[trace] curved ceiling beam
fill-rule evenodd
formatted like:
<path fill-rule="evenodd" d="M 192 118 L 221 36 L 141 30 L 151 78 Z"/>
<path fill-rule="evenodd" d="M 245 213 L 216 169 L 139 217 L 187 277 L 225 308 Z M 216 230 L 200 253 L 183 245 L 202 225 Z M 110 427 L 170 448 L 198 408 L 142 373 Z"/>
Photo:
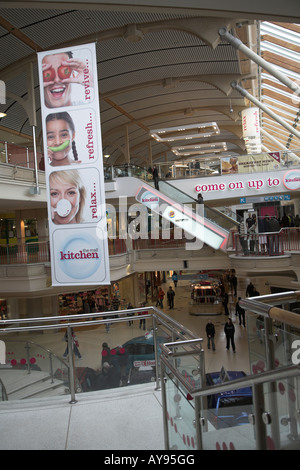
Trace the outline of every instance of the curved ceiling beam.
<path fill-rule="evenodd" d="M 253 78 L 248 75 L 234 74 L 220 74 L 218 75 L 192 75 L 181 77 L 172 77 L 145 82 L 113 90 L 100 94 L 101 99 L 111 98 L 116 96 L 122 94 L 137 90 L 144 89 L 149 87 L 160 86 L 166 88 L 175 88 L 178 83 L 191 82 L 202 82 L 211 85 L 217 89 L 222 93 L 227 96 L 232 92 L 231 82 L 235 80 L 243 80 Z"/>
<path fill-rule="evenodd" d="M 139 121 L 146 122 L 155 119 L 159 117 L 163 117 L 176 115 L 180 115 L 184 114 L 186 108 L 168 111 L 140 117 L 139 119 L 135 119 L 132 117 L 129 122 L 120 126 L 114 128 L 108 131 L 103 133 L 103 140 L 107 138 L 116 133 L 123 132 L 124 126 L 128 126 L 135 125 L 139 126 Z M 195 113 L 199 111 L 207 110 L 214 111 L 227 116 L 234 121 L 240 119 L 239 112 L 246 107 L 244 106 L 234 106 L 234 111 L 235 112 L 231 113 L 229 107 L 221 106 L 205 106 L 201 107 L 196 107 L 191 110 Z M 150 128 L 143 126 L 148 133 Z M 240 128 L 241 131 L 241 125 Z"/>
<path fill-rule="evenodd" d="M 170 20 L 155 22 L 138 24 L 136 30 L 145 34 L 167 30 L 175 30 L 182 31 L 197 37 L 214 49 L 221 40 L 218 31 L 224 25 L 229 29 L 245 20 L 225 18 L 208 18 L 198 17 L 191 19 Z M 50 50 L 64 47 L 80 45 L 91 42 L 103 42 L 122 37 L 126 40 L 126 35 L 128 41 L 135 41 L 134 37 L 128 35 L 128 26 L 129 25 L 104 31 L 99 31 L 91 34 L 85 35 L 75 39 L 52 45 Z M 29 62 L 37 62 L 37 57 L 36 53 L 34 53 L 14 63 L 9 65 L 1 70 L 1 79 L 7 81 L 19 74 L 23 67 Z"/>

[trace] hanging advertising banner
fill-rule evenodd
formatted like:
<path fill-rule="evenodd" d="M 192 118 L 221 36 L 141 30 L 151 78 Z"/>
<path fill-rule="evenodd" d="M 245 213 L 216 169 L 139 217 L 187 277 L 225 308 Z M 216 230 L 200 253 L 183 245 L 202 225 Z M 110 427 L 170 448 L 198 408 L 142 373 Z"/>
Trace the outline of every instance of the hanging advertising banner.
<path fill-rule="evenodd" d="M 260 123 L 259 108 L 255 107 L 251 107 L 249 108 L 245 108 L 242 112 L 242 120 L 243 138 L 245 142 L 246 149 L 248 154 L 256 154 L 261 153 L 261 144 L 260 127 Z"/>
<path fill-rule="evenodd" d="M 244 139 L 248 137 L 255 138 L 260 138 L 260 127 L 259 112 L 259 108 L 255 107 L 249 107 L 251 108 L 246 108 L 242 110 L 242 121 L 243 137 Z"/>
<path fill-rule="evenodd" d="M 96 54 L 95 44 L 84 45 L 38 53 L 40 92 L 47 192 L 52 282 L 53 286 L 109 284 L 109 261 L 106 222 L 105 197 L 98 86 Z"/>
<path fill-rule="evenodd" d="M 280 161 L 273 154 L 264 153 L 257 155 L 246 155 L 235 157 L 227 157 L 221 158 L 221 166 L 222 174 L 232 174 L 255 173 L 262 172 L 275 171 L 281 168 Z"/>

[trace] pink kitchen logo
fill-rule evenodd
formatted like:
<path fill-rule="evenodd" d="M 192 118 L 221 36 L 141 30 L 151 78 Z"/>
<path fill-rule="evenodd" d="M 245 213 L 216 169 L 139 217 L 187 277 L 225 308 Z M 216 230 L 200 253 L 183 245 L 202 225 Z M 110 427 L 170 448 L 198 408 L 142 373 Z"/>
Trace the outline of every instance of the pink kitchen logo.
<path fill-rule="evenodd" d="M 291 190 L 296 190 L 300 189 L 300 171 L 295 169 L 296 170 L 291 170 L 287 172 L 284 176 L 283 181 L 284 186 L 288 189 Z"/>

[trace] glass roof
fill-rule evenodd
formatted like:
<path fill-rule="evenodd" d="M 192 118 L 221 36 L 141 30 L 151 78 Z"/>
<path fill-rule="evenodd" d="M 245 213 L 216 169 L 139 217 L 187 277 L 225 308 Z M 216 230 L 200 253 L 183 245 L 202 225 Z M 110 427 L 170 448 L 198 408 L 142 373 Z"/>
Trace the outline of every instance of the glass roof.
<path fill-rule="evenodd" d="M 260 52 L 262 57 L 300 86 L 300 25 L 296 24 L 260 22 Z M 299 122 L 300 114 L 300 94 L 294 92 L 274 77 L 265 71 L 261 69 L 261 78 L 260 99 L 262 103 L 296 129 L 300 132 L 300 126 Z M 263 111 L 262 116 L 262 127 L 267 133 L 278 141 L 278 150 L 282 150 L 282 145 L 290 150 L 300 149 L 300 144 L 299 139 L 279 124 L 271 117 Z M 272 141 L 264 134 L 262 138 L 264 146 L 274 150 L 274 140 Z"/>

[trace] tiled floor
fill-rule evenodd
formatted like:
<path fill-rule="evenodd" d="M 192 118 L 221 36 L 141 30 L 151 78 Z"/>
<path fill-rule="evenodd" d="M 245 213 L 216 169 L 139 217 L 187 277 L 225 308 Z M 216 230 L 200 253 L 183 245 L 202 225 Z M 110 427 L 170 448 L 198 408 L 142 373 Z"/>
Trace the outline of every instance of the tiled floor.
<path fill-rule="evenodd" d="M 161 400 L 161 393 L 155 390 L 155 384 L 150 384 L 105 391 L 77 395 L 78 403 L 69 404 L 69 396 L 46 400 L 17 402 L 14 406 L 8 403 L 0 403 L 0 449 L 125 449 L 129 450 L 139 448 L 160 450 L 164 449 Z M 217 371 L 223 366 L 228 370 L 243 370 L 249 374 L 248 344 L 246 327 L 240 326 L 234 312 L 230 313 L 235 327 L 236 353 L 226 350 L 224 326 L 227 317 L 223 314 L 211 317 L 216 329 L 216 351 L 208 350 L 204 341 L 206 372 Z M 108 334 L 103 326 L 96 328 L 92 332 L 78 331 L 82 360 L 76 363 L 77 366 L 88 366 L 95 369 L 101 365 L 101 345 L 104 340 L 111 346 L 118 346 L 133 337 L 143 334 L 136 321 L 133 326 L 117 323 L 112 325 Z M 206 316 L 193 316 L 188 313 L 188 307 L 190 300 L 190 291 L 188 283 L 181 281 L 175 290 L 175 310 L 164 309 L 164 311 L 196 334 L 205 339 Z M 34 335 L 35 342 L 55 351 L 59 355 L 63 354 L 65 347 L 62 333 L 57 331 L 52 333 Z M 166 291 L 171 281 L 162 287 Z"/>

